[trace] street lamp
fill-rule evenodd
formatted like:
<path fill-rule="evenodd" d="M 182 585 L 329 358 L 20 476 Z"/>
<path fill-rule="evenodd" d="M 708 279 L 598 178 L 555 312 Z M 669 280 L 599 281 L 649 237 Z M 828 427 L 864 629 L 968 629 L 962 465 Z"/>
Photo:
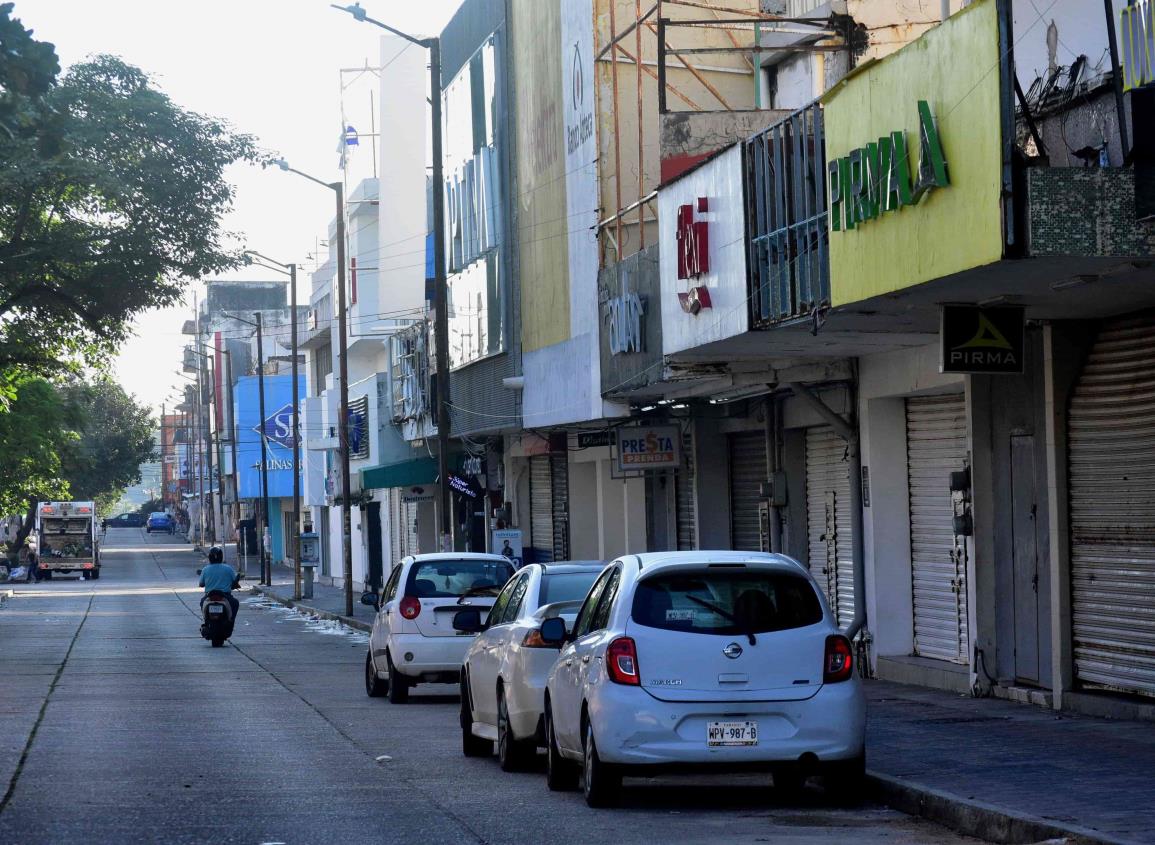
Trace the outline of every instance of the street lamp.
<path fill-rule="evenodd" d="M 432 133 L 432 158 L 435 294 L 435 338 L 438 398 L 437 421 L 439 452 L 438 459 L 441 551 L 452 551 L 449 480 L 450 414 L 450 381 L 448 351 L 448 297 L 444 245 L 444 185 L 442 144 L 441 79 L 440 41 L 438 37 L 417 38 L 370 17 L 358 2 L 348 6 L 330 4 L 332 8 L 349 13 L 355 20 L 375 25 L 415 45 L 429 49 L 430 59 L 430 90 Z"/>
<path fill-rule="evenodd" d="M 257 363 L 259 402 L 258 401 L 259 421 L 257 428 L 261 449 L 262 515 L 258 533 L 258 545 L 262 579 L 260 583 L 271 587 L 271 557 L 266 564 L 266 550 L 264 540 L 264 530 L 268 524 L 269 510 L 268 477 L 268 458 L 264 424 L 266 419 L 265 404 L 264 369 L 262 318 L 260 311 L 254 314 L 255 321 L 250 321 L 236 315 L 224 314 L 224 316 L 255 327 L 257 342 Z M 239 489 L 236 496 L 239 500 Z"/>
<path fill-rule="evenodd" d="M 301 467 L 300 456 L 298 360 L 297 301 L 297 265 L 293 263 L 285 264 L 253 250 L 247 250 L 246 255 L 263 260 L 266 268 L 288 276 L 290 280 L 291 340 L 292 370 L 293 446 L 293 502 L 292 521 L 294 528 L 294 534 L 291 540 L 291 546 L 294 563 L 294 600 L 300 600 L 302 580 L 299 547 L 299 538 L 301 530 L 301 498 L 300 479 Z"/>
<path fill-rule="evenodd" d="M 347 336 L 346 281 L 346 255 L 344 205 L 344 186 L 341 181 L 329 183 L 291 167 L 283 158 L 272 162 L 283 171 L 294 173 L 310 181 L 334 191 L 336 199 L 336 228 L 337 252 L 339 400 L 338 442 L 340 453 L 342 484 L 343 575 L 345 591 L 345 616 L 353 616 L 352 579 L 351 510 L 351 488 L 347 425 L 349 413 L 348 390 Z"/>

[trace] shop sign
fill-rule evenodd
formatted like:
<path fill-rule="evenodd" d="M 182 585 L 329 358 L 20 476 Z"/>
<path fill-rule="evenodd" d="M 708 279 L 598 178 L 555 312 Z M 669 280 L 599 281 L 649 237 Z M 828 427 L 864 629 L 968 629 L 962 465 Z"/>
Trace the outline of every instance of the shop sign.
<path fill-rule="evenodd" d="M 1023 306 L 984 307 L 969 305 L 943 305 L 941 315 L 941 371 L 945 373 L 998 374 L 1021 374 L 1024 369 L 1025 323 Z"/>
<path fill-rule="evenodd" d="M 1155 82 L 1155 24 L 1152 20 L 1153 9 L 1150 0 L 1132 0 L 1131 4 L 1120 11 L 1119 39 L 1123 50 L 1121 55 L 1123 87 L 1125 92 Z"/>
<path fill-rule="evenodd" d="M 644 302 L 636 293 L 628 292 L 611 299 L 606 303 L 606 307 L 609 326 L 609 343 L 611 355 L 644 352 L 643 318 L 644 314 Z"/>
<path fill-rule="evenodd" d="M 435 498 L 434 491 L 421 486 L 415 486 L 404 490 L 401 494 L 401 500 L 406 503 L 414 503 L 424 501 L 431 501 Z"/>
<path fill-rule="evenodd" d="M 653 470 L 677 468 L 681 463 L 680 445 L 681 441 L 680 428 L 676 425 L 670 426 L 643 426 L 618 429 L 618 466 L 621 471 Z"/>
<path fill-rule="evenodd" d="M 828 167 L 830 190 L 830 225 L 832 231 L 852 230 L 864 222 L 878 218 L 882 213 L 917 204 L 931 188 L 949 186 L 949 176 L 937 123 L 927 101 L 919 100 L 917 106 L 919 121 L 920 153 L 917 170 L 912 171 L 905 131 L 896 131 L 852 151 L 848 155 L 829 162 Z"/>
<path fill-rule="evenodd" d="M 519 569 L 523 564 L 523 544 L 522 531 L 518 529 L 501 529 L 492 531 L 491 553 L 505 556 L 511 561 L 515 569 Z"/>
<path fill-rule="evenodd" d="M 612 436 L 610 431 L 600 431 L 596 432 L 579 432 L 577 436 L 577 445 L 579 449 L 602 447 L 609 446 L 611 443 Z"/>
<path fill-rule="evenodd" d="M 678 279 L 695 279 L 710 272 L 708 225 L 706 221 L 694 219 L 695 212 L 704 213 L 709 210 L 709 202 L 707 197 L 698 197 L 695 204 L 683 204 L 677 210 L 676 230 L 678 273 Z"/>
<path fill-rule="evenodd" d="M 448 476 L 449 486 L 453 491 L 471 498 L 477 498 L 479 491 L 478 487 L 468 479 L 462 476 L 451 473 Z"/>
<path fill-rule="evenodd" d="M 293 403 L 287 403 L 263 421 L 263 425 L 253 427 L 254 431 L 264 436 L 267 441 L 281 446 L 286 449 L 292 449 L 293 445 L 292 429 L 293 411 Z"/>

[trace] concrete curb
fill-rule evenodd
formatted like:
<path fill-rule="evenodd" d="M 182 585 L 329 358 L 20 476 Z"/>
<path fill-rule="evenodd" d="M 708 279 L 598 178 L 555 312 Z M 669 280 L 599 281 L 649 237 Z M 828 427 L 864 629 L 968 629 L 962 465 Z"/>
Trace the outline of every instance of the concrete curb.
<path fill-rule="evenodd" d="M 303 601 L 299 602 L 283 596 L 264 586 L 252 585 L 251 592 L 262 595 L 283 606 L 296 609 L 313 614 L 321 619 L 339 622 L 349 627 L 370 634 L 372 626 L 365 622 L 311 606 Z"/>
<path fill-rule="evenodd" d="M 1022 813 L 975 799 L 965 798 L 921 784 L 874 771 L 867 771 L 867 787 L 869 796 L 879 802 L 911 815 L 925 818 L 966 835 L 1003 845 L 1025 845 L 1057 840 L 1075 845 L 1135 845 L 1134 841 L 1114 838 L 1088 828 Z"/>

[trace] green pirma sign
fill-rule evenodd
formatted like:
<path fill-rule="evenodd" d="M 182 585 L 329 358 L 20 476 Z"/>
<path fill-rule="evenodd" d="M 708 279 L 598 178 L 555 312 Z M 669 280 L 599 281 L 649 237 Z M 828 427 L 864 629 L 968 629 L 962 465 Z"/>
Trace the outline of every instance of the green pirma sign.
<path fill-rule="evenodd" d="M 949 185 L 949 176 L 937 124 L 927 101 L 920 100 L 917 105 L 919 117 L 920 155 L 917 169 L 912 172 L 905 131 L 895 131 L 850 153 L 847 156 L 828 162 L 831 231 L 849 230 L 886 212 L 917 203 L 930 189 Z"/>

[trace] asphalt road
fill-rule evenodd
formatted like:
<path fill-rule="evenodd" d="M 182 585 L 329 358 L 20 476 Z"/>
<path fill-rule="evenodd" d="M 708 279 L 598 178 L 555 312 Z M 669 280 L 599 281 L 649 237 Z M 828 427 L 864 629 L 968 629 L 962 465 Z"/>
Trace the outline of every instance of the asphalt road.
<path fill-rule="evenodd" d="M 577 843 L 948 843 L 973 841 L 871 804 L 853 811 L 829 806 L 818 789 L 790 803 L 775 794 L 767 779 L 748 776 L 630 781 L 622 808 L 590 811 L 578 793 L 550 794 L 540 773 L 502 774 L 494 760 L 465 759 L 461 753 L 453 688 L 418 688 L 407 706 L 366 697 L 361 683 L 366 637 L 251 599 L 243 605 L 232 644 L 215 650 L 198 635 L 196 576 L 200 556 L 170 536 L 147 536 L 138 529 L 109 529 L 100 581 L 60 579 L 38 585 L 2 585 L 17 591 L 0 608 L 0 843 L 234 842 L 241 843 Z"/>

